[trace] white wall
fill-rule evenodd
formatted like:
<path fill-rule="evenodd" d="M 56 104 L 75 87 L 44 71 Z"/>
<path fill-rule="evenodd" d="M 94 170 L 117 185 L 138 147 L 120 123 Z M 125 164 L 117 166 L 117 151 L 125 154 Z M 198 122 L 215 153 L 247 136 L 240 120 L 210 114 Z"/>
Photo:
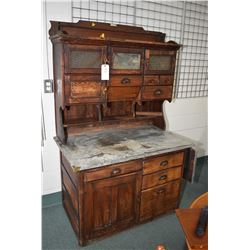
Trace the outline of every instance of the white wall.
<path fill-rule="evenodd" d="M 203 156 L 208 155 L 208 117 L 207 104 L 208 98 L 206 97 L 198 97 L 200 98 L 195 98 L 175 99 L 170 103 L 166 101 L 164 103 L 164 112 L 167 130 L 169 130 L 178 133 L 191 139 L 194 141 L 197 147 L 197 156 L 199 157 Z"/>
<path fill-rule="evenodd" d="M 56 133 L 55 130 L 54 98 L 54 93 L 46 94 L 42 93 L 44 110 L 45 121 L 46 135 L 46 139 L 44 143 L 43 152 L 43 172 L 42 176 L 43 180 L 43 194 L 47 194 L 60 191 L 61 190 L 60 175 L 59 156 L 59 152 L 58 148 L 53 139 Z M 52 44 L 49 39 L 47 39 L 50 35 L 47 36 L 50 25 L 49 20 L 66 21 L 71 21 L 71 1 L 65 2 L 47 2 L 47 19 L 45 19 L 45 2 L 43 2 L 43 22 L 42 20 L 43 28 L 43 75 L 44 79 L 49 79 L 47 66 L 46 43 L 48 47 L 48 61 L 49 65 L 50 79 L 53 79 L 52 56 Z M 46 21 L 47 23 L 47 30 L 46 30 Z M 41 88 L 43 89 L 43 84 Z"/>
<path fill-rule="evenodd" d="M 207 100 L 206 96 L 201 98 L 197 98 L 177 99 L 170 103 L 165 102 L 164 104 L 166 115 L 167 113 L 166 120 L 169 129 L 194 140 L 199 144 L 199 149 L 198 156 L 207 155 Z M 43 99 L 46 133 L 46 137 L 45 144 L 43 148 L 43 190 L 43 195 L 55 192 L 61 191 L 59 158 L 59 151 L 53 139 L 55 135 L 54 103 L 53 94 L 46 94 L 42 93 Z M 52 48 L 50 40 L 47 40 L 48 36 L 47 35 L 50 27 L 49 20 L 63 21 L 67 21 L 71 22 L 71 2 L 47 2 L 47 18 L 45 21 L 45 4 L 43 1 L 43 75 L 44 79 L 48 79 L 46 47 L 46 42 L 48 47 L 48 58 L 50 78 L 53 78 L 52 59 Z M 46 29 L 45 22 L 47 22 L 47 31 Z"/>

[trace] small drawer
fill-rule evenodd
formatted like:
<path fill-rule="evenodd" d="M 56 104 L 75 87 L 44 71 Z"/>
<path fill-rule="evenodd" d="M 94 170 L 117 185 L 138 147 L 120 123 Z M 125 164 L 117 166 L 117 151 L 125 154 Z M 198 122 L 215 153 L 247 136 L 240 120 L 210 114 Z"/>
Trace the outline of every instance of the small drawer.
<path fill-rule="evenodd" d="M 178 153 L 172 153 L 162 156 L 149 159 L 145 160 L 143 163 L 143 174 L 148 174 L 152 173 L 169 168 L 183 165 L 184 156 L 184 152 L 180 152 Z"/>
<path fill-rule="evenodd" d="M 69 104 L 81 103 L 90 102 L 101 102 L 103 98 L 103 89 L 102 82 L 99 77 L 93 76 L 66 76 L 65 79 L 65 95 L 66 103 Z"/>
<path fill-rule="evenodd" d="M 145 76 L 144 79 L 144 85 L 160 85 L 159 78 L 159 76 Z"/>
<path fill-rule="evenodd" d="M 180 178 L 182 173 L 182 166 L 178 167 L 168 169 L 161 171 L 156 172 L 152 174 L 146 175 L 143 176 L 142 189 L 146 189 L 151 187 L 163 184 L 170 181 L 175 180 Z"/>
<path fill-rule="evenodd" d="M 84 181 L 88 182 L 91 181 L 117 176 L 128 173 L 138 171 L 142 169 L 142 165 L 141 161 L 137 160 L 139 161 L 132 161 L 124 163 L 117 164 L 107 167 L 102 167 L 102 168 L 87 172 L 88 173 L 84 173 Z"/>
<path fill-rule="evenodd" d="M 111 77 L 108 84 L 110 85 L 108 86 L 116 86 L 120 87 L 133 86 L 141 86 L 142 82 L 142 77 L 136 76 L 129 76 L 123 75 L 125 76 L 111 76 Z"/>
<path fill-rule="evenodd" d="M 160 78 L 160 85 L 173 85 L 174 77 L 173 75 L 161 75 Z"/>
<path fill-rule="evenodd" d="M 146 100 L 163 99 L 171 99 L 172 95 L 172 86 L 145 86 L 143 87 L 142 96 L 142 100 Z"/>
<path fill-rule="evenodd" d="M 129 87 L 108 87 L 108 101 L 116 101 L 131 100 L 135 100 L 137 97 L 139 93 L 140 87 L 136 87 L 133 86 Z"/>

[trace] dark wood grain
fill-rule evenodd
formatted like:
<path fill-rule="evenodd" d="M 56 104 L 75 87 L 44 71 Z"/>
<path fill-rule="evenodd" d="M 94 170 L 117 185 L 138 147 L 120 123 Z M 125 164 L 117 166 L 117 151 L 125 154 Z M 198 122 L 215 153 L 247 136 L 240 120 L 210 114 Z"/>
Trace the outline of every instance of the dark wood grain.
<path fill-rule="evenodd" d="M 181 166 L 183 164 L 184 156 L 184 152 L 182 151 L 177 153 L 172 153 L 156 157 L 154 157 L 144 160 L 143 165 L 143 174 L 148 174 L 153 173 L 157 171 L 163 170 L 169 168 L 177 166 Z"/>
<path fill-rule="evenodd" d="M 171 102 L 172 96 L 175 67 L 176 53 L 180 45 L 172 41 L 165 42 L 165 34 L 160 32 L 146 31 L 142 28 L 123 25 L 112 25 L 104 23 L 85 21 L 73 23 L 51 21 L 50 38 L 53 44 L 53 65 L 55 90 L 54 94 L 55 98 L 56 133 L 58 138 L 65 145 L 69 136 L 115 128 L 131 128 L 148 125 L 154 125 L 162 129 L 166 128 L 162 111 L 162 105 L 165 99 Z M 175 209 L 179 204 L 181 177 L 183 172 L 184 150 L 172 153 L 110 165 L 75 172 L 64 155 L 60 154 L 63 205 L 81 246 L 97 238 L 107 236 Z M 163 69 L 156 63 L 162 70 L 155 70 L 149 69 L 150 56 L 169 56 L 170 64 L 168 69 Z M 110 65 L 110 80 L 101 80 L 101 66 L 104 62 Z M 130 53 L 130 65 L 120 58 L 122 54 L 116 60 L 119 64 L 114 67 L 113 62 L 115 53 Z M 188 153 L 185 153 L 185 162 L 191 161 L 187 158 Z M 131 65 L 140 65 L 133 68 Z"/>

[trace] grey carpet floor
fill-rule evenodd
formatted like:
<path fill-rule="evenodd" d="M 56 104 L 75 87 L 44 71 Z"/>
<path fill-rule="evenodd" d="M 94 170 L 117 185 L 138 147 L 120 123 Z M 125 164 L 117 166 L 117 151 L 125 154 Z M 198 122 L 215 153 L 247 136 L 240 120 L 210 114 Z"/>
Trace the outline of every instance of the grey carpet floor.
<path fill-rule="evenodd" d="M 161 243 L 165 245 L 168 250 L 186 250 L 185 239 L 180 225 L 174 213 L 160 217 L 151 222 L 142 225 L 136 226 L 132 228 L 116 234 L 108 238 L 95 241 L 84 247 L 79 246 L 75 235 L 61 204 L 48 207 L 42 209 L 42 249 L 69 250 L 79 249 L 88 250 L 154 250 L 156 245 Z M 208 161 L 206 157 L 198 159 L 194 183 L 184 182 L 181 200 L 180 207 L 188 207 L 192 200 L 208 190 Z"/>

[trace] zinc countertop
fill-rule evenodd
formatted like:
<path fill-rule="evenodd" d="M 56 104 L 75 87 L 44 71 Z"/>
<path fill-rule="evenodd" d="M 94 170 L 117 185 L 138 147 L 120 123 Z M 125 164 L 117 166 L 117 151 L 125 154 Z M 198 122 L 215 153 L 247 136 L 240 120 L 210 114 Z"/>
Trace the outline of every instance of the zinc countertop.
<path fill-rule="evenodd" d="M 82 135 L 69 136 L 66 144 L 62 144 L 57 137 L 54 138 L 60 150 L 73 168 L 77 167 L 80 171 L 124 162 L 131 160 L 139 159 L 160 154 L 188 148 L 195 146 L 192 141 L 182 136 L 172 132 L 162 130 L 154 126 L 150 125 L 151 126 L 144 126 L 126 129 L 109 129 L 99 132 L 91 132 L 80 134 Z"/>

